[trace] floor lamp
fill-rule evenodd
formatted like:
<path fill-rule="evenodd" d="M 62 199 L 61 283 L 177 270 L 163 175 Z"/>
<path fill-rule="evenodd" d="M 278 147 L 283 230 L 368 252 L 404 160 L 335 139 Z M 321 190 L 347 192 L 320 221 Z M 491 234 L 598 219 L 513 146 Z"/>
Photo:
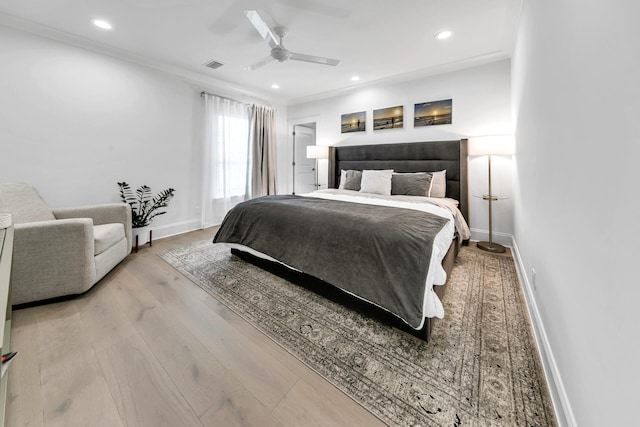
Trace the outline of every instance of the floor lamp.
<path fill-rule="evenodd" d="M 493 242 L 492 229 L 492 203 L 500 198 L 492 193 L 491 159 L 493 155 L 509 155 L 513 154 L 513 138 L 509 135 L 495 135 L 493 136 L 487 136 L 470 138 L 469 145 L 469 156 L 488 156 L 488 194 L 483 195 L 482 199 L 488 201 L 489 211 L 489 241 L 481 241 L 477 243 L 477 247 L 483 250 L 495 253 L 501 253 L 505 252 L 504 246 Z"/>
<path fill-rule="evenodd" d="M 328 159 L 328 146 L 310 145 L 306 149 L 306 157 L 315 159 L 315 190 L 318 190 L 320 186 L 318 176 L 318 159 Z"/>

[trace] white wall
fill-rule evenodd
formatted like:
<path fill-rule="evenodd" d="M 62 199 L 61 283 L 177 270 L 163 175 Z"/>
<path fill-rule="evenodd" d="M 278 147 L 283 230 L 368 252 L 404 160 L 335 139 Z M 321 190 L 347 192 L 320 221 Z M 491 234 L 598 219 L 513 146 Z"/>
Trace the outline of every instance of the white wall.
<path fill-rule="evenodd" d="M 56 207 L 119 201 L 117 181 L 127 181 L 135 188 L 144 183 L 156 192 L 169 187 L 177 189 L 165 215 L 157 217 L 153 224 L 155 238 L 198 228 L 200 223 L 201 165 L 200 149 L 202 132 L 203 102 L 199 94 L 205 88 L 176 76 L 110 56 L 6 27 L 0 27 L 0 181 L 25 181 L 35 186 L 50 206 Z M 286 108 L 279 107 L 278 119 L 279 137 L 286 143 Z"/>
<path fill-rule="evenodd" d="M 532 296 L 544 353 L 550 363 L 552 378 L 557 386 L 562 413 L 568 425 L 593 426 L 637 425 L 638 386 L 640 380 L 637 307 L 640 300 L 640 286 L 634 266 L 640 260 L 637 238 L 640 234 L 637 163 L 640 153 L 636 124 L 640 115 L 640 55 L 640 28 L 636 23 L 640 8 L 635 1 L 591 2 L 568 0 L 560 2 L 525 0 L 513 65 L 513 101 L 516 132 L 515 181 L 515 240 L 525 277 L 525 285 Z M 536 270 L 535 283 L 530 272 Z"/>
<path fill-rule="evenodd" d="M 377 85 L 354 90 L 342 96 L 290 106 L 288 110 L 288 123 L 302 123 L 312 119 L 317 120 L 317 145 L 349 145 L 457 139 L 480 135 L 507 134 L 512 132 L 510 104 L 510 61 L 505 60 L 458 71 L 429 77 L 409 82 Z M 510 245 L 513 231 L 512 216 L 512 182 L 511 159 L 493 157 L 493 193 L 511 198 L 495 203 L 493 221 L 495 241 Z M 453 124 L 413 128 L 413 110 L 415 103 L 453 98 Z M 404 105 L 404 128 L 373 131 L 373 109 Z M 486 202 L 476 197 L 470 197 L 470 224 L 474 239 L 486 239 L 488 227 L 488 208 Z M 470 158 L 470 195 L 481 195 L 487 193 L 487 157 Z M 366 111 L 367 132 L 341 134 L 341 114 Z M 322 183 L 327 184 L 327 161 L 321 161 L 319 169 Z M 280 174 L 288 173 L 289 164 L 281 164 Z"/>

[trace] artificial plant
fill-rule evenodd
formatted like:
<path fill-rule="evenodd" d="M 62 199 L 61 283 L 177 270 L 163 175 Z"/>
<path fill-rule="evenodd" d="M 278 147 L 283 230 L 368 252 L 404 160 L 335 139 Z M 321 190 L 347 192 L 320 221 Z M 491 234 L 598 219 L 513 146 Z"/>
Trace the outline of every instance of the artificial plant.
<path fill-rule="evenodd" d="M 160 192 L 153 198 L 150 186 L 144 185 L 140 186 L 134 193 L 129 184 L 125 182 L 117 182 L 120 189 L 120 196 L 122 201 L 130 205 L 132 214 L 132 227 L 137 228 L 144 227 L 150 224 L 155 217 L 166 213 L 166 211 L 160 211 L 161 208 L 167 207 L 169 202 L 173 197 L 176 190 L 171 187 Z"/>

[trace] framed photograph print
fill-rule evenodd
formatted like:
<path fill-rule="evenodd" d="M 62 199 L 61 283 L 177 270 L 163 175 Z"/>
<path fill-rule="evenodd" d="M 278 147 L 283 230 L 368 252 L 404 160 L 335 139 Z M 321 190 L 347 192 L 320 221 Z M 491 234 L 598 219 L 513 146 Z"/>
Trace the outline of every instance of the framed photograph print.
<path fill-rule="evenodd" d="M 414 127 L 429 126 L 435 125 L 450 124 L 452 123 L 452 99 L 448 99 L 444 100 L 434 101 L 415 104 L 414 109 Z"/>
<path fill-rule="evenodd" d="M 403 110 L 403 106 L 397 106 L 382 109 L 374 110 L 373 113 L 374 126 L 374 130 L 401 128 L 403 127 L 403 119 L 404 115 Z"/>
<path fill-rule="evenodd" d="M 341 133 L 360 132 L 365 131 L 366 127 L 366 111 L 352 113 L 346 114 L 341 115 Z"/>

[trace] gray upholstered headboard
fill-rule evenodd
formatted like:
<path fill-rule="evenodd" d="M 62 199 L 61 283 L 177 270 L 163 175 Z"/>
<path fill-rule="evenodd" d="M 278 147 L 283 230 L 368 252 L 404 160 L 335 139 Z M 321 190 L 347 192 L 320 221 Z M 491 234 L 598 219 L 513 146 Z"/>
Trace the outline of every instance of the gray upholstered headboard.
<path fill-rule="evenodd" d="M 329 171 L 328 184 L 329 188 L 338 188 L 341 170 L 392 169 L 397 172 L 432 172 L 446 169 L 447 183 L 446 196 L 460 201 L 460 210 L 469 223 L 468 176 L 468 162 L 467 139 L 460 140 L 366 145 L 329 147 Z"/>

